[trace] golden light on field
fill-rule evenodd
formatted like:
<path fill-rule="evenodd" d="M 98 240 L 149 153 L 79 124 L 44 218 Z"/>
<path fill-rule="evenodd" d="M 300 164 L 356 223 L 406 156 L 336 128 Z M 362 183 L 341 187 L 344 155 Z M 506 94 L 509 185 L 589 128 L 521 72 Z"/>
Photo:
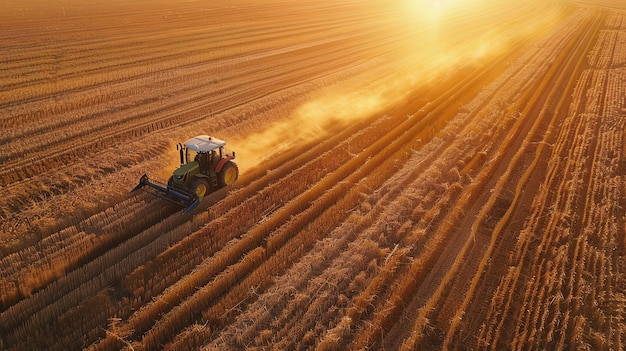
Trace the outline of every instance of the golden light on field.
<path fill-rule="evenodd" d="M 0 349 L 179 350 L 303 349 L 330 350 L 430 350 L 623 349 L 626 342 L 626 238 L 624 157 L 626 153 L 626 13 L 621 0 L 226 0 L 117 0 L 105 3 L 77 0 L 0 0 L 0 209 Z M 176 144 L 203 133 L 227 141 L 226 148 L 235 152 L 242 176 L 232 185 L 233 172 L 188 165 L 187 186 L 151 187 L 160 198 L 135 189 L 146 182 L 142 174 L 166 180 L 180 164 Z M 220 187 L 186 215 L 179 212 L 204 189 L 198 176 L 216 178 Z"/>
<path fill-rule="evenodd" d="M 345 82 L 342 87 L 326 89 L 323 93 L 300 106 L 289 118 L 267 126 L 260 132 L 241 140 L 234 140 L 231 144 L 238 151 L 240 168 L 244 171 L 259 164 L 272 155 L 265 151 L 281 152 L 301 143 L 325 137 L 330 129 L 379 113 L 385 108 L 401 102 L 418 88 L 431 84 L 436 84 L 436 80 L 464 66 L 485 64 L 501 55 L 515 38 L 526 35 L 556 20 L 552 13 L 520 26 L 510 26 L 509 23 L 524 17 L 531 1 L 517 9 L 515 4 L 488 0 L 402 0 L 389 3 L 402 23 L 393 28 L 403 40 L 402 48 L 371 69 L 369 73 L 355 80 Z M 507 17 L 503 18 L 501 8 L 512 7 L 506 13 Z M 501 10 L 491 12 L 494 7 Z"/>
<path fill-rule="evenodd" d="M 439 19 L 447 13 L 457 11 L 461 8 L 468 6 L 468 3 L 474 3 L 477 1 L 467 0 L 406 0 L 404 5 L 407 7 L 408 14 L 421 19 L 428 19 L 435 21 Z"/>

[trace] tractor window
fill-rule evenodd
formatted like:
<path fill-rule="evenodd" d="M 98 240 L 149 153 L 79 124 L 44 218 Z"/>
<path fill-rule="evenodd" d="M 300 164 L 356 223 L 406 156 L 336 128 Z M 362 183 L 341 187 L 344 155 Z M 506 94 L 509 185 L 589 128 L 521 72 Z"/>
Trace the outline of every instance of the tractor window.
<path fill-rule="evenodd" d="M 191 151 L 190 153 L 190 157 L 189 161 L 198 161 L 196 162 L 206 161 L 207 159 L 207 152 L 201 152 Z"/>
<path fill-rule="evenodd" d="M 188 163 L 195 159 L 196 153 L 197 152 L 189 152 L 191 151 L 187 148 L 186 147 L 185 162 L 186 163 Z"/>

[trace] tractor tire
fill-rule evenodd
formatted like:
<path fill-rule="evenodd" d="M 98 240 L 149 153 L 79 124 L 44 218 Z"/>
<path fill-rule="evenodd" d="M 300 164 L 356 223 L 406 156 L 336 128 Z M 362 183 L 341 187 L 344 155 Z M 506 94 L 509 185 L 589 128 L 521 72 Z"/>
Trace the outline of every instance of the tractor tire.
<path fill-rule="evenodd" d="M 220 186 L 228 186 L 233 184 L 237 180 L 239 172 L 237 164 L 231 161 L 227 161 L 224 165 L 218 175 L 218 181 Z"/>
<path fill-rule="evenodd" d="M 191 192 L 201 199 L 209 193 L 210 187 L 209 183 L 206 179 L 202 178 L 196 178 L 191 184 L 191 189 L 190 187 Z"/>

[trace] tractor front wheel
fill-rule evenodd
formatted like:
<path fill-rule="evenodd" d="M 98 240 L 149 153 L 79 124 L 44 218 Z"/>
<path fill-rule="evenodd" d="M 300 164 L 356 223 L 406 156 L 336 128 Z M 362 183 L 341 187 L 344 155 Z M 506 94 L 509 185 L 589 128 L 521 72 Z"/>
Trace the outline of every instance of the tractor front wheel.
<path fill-rule="evenodd" d="M 197 178 L 192 182 L 191 186 L 191 190 L 197 197 L 201 199 L 206 195 L 209 193 L 209 184 L 207 180 L 203 178 Z"/>
<path fill-rule="evenodd" d="M 221 186 L 228 186 L 233 184 L 237 180 L 239 171 L 238 172 L 238 167 L 233 161 L 229 161 L 224 164 L 218 176 L 218 181 Z"/>

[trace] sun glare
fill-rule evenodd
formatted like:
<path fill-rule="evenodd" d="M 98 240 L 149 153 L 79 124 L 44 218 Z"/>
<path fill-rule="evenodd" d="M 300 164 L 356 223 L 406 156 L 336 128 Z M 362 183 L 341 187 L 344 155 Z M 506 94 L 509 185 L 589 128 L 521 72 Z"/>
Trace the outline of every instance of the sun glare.
<path fill-rule="evenodd" d="M 463 66 L 475 64 L 479 65 L 496 57 L 506 50 L 514 38 L 541 27 L 553 20 L 548 13 L 540 19 L 529 20 L 528 24 L 512 26 L 508 24 L 525 15 L 529 6 L 514 6 L 509 2 L 498 0 L 398 0 L 396 8 L 405 22 L 393 24 L 397 26 L 386 30 L 398 30 L 397 36 L 404 39 L 402 48 L 383 59 L 368 72 L 366 79 L 370 84 L 346 81 L 341 89 L 331 88 L 302 105 L 294 111 L 289 119 L 269 125 L 257 134 L 250 136 L 246 139 L 233 141 L 240 155 L 241 169 L 251 168 L 263 161 L 260 157 L 266 149 L 287 150 L 300 143 L 321 138 L 327 135 L 329 127 L 369 117 L 401 101 L 418 87 L 431 84 Z M 502 12 L 511 17 L 502 18 Z M 535 3 L 540 0 L 528 0 Z"/>
<path fill-rule="evenodd" d="M 469 0 L 407 0 L 408 4 L 409 12 L 414 16 L 421 19 L 425 19 L 433 21 L 439 20 L 448 13 L 458 10 L 469 2 Z"/>

